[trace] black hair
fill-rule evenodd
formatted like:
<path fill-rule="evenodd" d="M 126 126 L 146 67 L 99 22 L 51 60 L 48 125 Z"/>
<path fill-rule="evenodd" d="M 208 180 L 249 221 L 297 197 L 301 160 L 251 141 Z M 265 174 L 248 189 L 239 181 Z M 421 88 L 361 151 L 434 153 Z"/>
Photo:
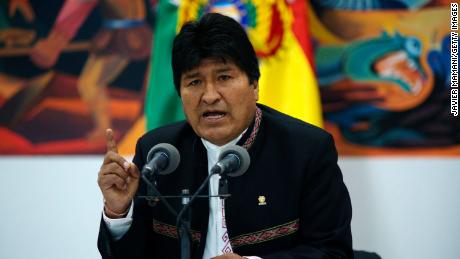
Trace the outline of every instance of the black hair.
<path fill-rule="evenodd" d="M 223 62 L 232 62 L 248 75 L 250 84 L 259 79 L 260 74 L 257 57 L 253 47 L 243 27 L 236 21 L 229 17 L 216 13 L 207 13 L 199 21 L 195 21 L 184 24 L 179 33 L 174 40 L 172 54 L 172 65 L 175 88 L 180 96 L 180 82 L 182 74 L 198 66 L 203 59 L 210 58 L 222 59 Z"/>

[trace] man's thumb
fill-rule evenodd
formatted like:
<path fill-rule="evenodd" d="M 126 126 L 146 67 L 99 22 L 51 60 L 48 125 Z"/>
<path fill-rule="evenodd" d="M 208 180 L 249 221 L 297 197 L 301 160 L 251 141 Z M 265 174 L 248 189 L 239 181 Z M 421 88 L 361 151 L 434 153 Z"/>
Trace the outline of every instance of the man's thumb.
<path fill-rule="evenodd" d="M 130 163 L 129 166 L 128 173 L 129 171 L 130 176 L 137 179 L 138 177 L 139 179 L 140 173 L 137 167 L 134 163 Z"/>

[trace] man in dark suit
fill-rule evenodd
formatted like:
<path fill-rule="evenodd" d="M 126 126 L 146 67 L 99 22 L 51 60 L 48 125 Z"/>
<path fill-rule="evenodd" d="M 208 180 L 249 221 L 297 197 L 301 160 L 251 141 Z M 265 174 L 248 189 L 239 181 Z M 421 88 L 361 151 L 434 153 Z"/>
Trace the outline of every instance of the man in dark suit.
<path fill-rule="evenodd" d="M 139 169 L 145 164 L 148 151 L 157 143 L 169 143 L 177 147 L 181 155 L 180 166 L 171 174 L 157 177 L 157 186 L 160 192 L 167 195 L 178 195 L 182 189 L 189 189 L 193 193 L 208 175 L 211 167 L 216 163 L 221 150 L 230 145 L 239 145 L 247 149 L 251 158 L 251 165 L 243 176 L 229 178 L 228 189 L 232 196 L 225 200 L 214 198 L 197 200 L 192 209 L 191 235 L 192 239 L 191 252 L 192 258 L 309 258 L 352 258 L 351 219 L 351 203 L 337 163 L 337 153 L 331 135 L 321 129 L 256 103 L 258 99 L 258 80 L 260 75 L 256 55 L 242 27 L 232 19 L 218 14 L 206 14 L 200 21 L 184 25 L 174 42 L 172 62 L 175 86 L 181 98 L 187 120 L 153 130 L 147 133 L 138 140 L 133 164 L 126 161 L 117 153 L 111 130 L 107 132 L 108 150 L 99 174 L 98 182 L 105 200 L 105 206 L 99 234 L 98 246 L 103 258 L 179 258 L 179 244 L 175 227 L 176 219 L 162 203 L 149 204 L 138 196 L 148 194 L 148 188 L 139 182 Z M 213 175 L 209 187 L 203 194 L 217 194 L 219 175 Z M 181 206 L 180 201 L 173 201 L 172 205 L 177 211 Z"/>

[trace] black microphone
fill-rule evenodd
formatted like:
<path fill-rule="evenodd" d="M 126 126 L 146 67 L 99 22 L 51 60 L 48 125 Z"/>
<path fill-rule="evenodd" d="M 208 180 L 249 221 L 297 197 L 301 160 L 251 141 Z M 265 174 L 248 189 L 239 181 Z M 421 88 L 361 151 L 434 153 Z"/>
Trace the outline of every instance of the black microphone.
<path fill-rule="evenodd" d="M 178 151 L 175 147 L 170 144 L 166 143 L 160 143 L 151 148 L 147 156 L 147 162 L 144 166 L 141 173 L 144 175 L 152 174 L 156 174 L 165 175 L 170 173 L 174 171 L 178 167 L 180 160 L 180 155 Z"/>
<path fill-rule="evenodd" d="M 227 147 L 222 150 L 217 163 L 213 167 L 211 170 L 211 174 L 224 174 L 229 176 L 234 177 L 240 176 L 244 174 L 248 168 L 250 164 L 250 157 L 246 149 L 237 145 Z"/>

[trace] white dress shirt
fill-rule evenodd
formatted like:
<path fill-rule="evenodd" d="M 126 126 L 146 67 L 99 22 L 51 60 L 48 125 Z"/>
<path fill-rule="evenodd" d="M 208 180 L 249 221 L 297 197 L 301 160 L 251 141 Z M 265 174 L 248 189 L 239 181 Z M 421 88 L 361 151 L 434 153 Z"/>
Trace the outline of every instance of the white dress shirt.
<path fill-rule="evenodd" d="M 217 197 L 213 197 L 209 199 L 209 207 L 210 211 L 208 225 L 206 244 L 203 256 L 204 259 L 210 258 L 227 253 L 231 253 L 233 252 L 227 231 L 225 220 L 225 213 L 224 200 Z M 231 145 L 235 145 L 242 136 L 243 132 L 240 136 L 228 143 L 222 146 L 215 145 L 203 139 L 201 140 L 207 151 L 208 165 L 208 173 L 210 173 L 211 168 L 217 163 L 220 154 L 223 148 Z M 219 183 L 220 175 L 213 175 L 210 180 L 209 185 L 209 195 L 218 195 Z"/>

